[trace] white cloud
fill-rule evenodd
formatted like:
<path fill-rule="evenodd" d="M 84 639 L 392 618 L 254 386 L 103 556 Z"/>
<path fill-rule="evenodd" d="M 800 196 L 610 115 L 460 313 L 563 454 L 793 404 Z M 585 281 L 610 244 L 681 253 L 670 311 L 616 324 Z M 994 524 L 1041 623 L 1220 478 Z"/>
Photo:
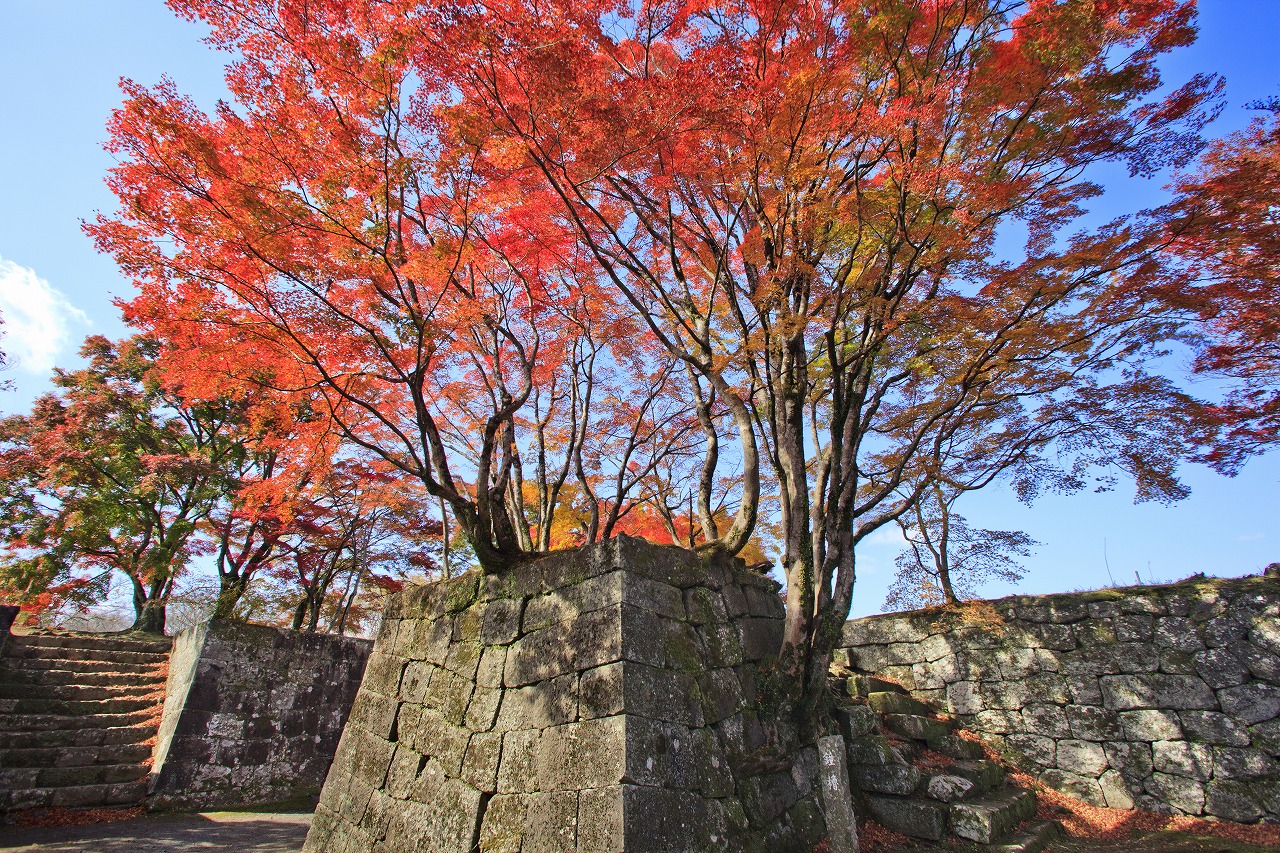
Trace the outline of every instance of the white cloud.
<path fill-rule="evenodd" d="M 3 316 L 3 324 L 0 328 L 0 348 L 6 353 L 8 361 L 24 372 L 45 376 L 50 372 L 71 339 L 71 325 L 89 325 L 89 318 L 46 280 L 39 277 L 34 270 L 0 258 L 0 312 Z"/>

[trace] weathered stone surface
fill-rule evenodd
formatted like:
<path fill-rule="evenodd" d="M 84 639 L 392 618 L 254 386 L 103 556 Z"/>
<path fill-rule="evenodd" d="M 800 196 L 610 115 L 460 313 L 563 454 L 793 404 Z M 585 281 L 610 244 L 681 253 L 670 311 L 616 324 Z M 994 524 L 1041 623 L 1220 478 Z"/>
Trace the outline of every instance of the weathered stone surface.
<path fill-rule="evenodd" d="M 1190 743 L 1183 741 L 1163 741 L 1152 744 L 1154 768 L 1158 772 L 1206 781 L 1212 777 L 1214 762 L 1211 748 L 1203 745 Z"/>
<path fill-rule="evenodd" d="M 914 793 L 921 785 L 922 775 L 918 769 L 910 765 L 900 764 L 863 764 L 850 767 L 850 778 L 857 787 L 864 791 L 905 796 Z"/>
<path fill-rule="evenodd" d="M 1108 808 L 1127 810 L 1135 808 L 1131 789 L 1120 772 L 1112 769 L 1103 773 L 1098 780 L 1098 786 L 1102 793 L 1105 803 Z"/>
<path fill-rule="evenodd" d="M 757 702 L 756 664 L 778 650 L 782 612 L 776 583 L 725 564 L 622 537 L 585 550 L 555 554 L 495 577 L 455 579 L 393 597 L 387 608 L 395 625 L 383 632 L 321 799 L 307 853 L 347 853 L 354 838 L 361 852 L 470 853 L 474 850 L 660 853 L 813 847 L 827 831 L 817 802 L 820 770 L 817 749 L 799 750 L 790 771 L 760 770 L 743 763 L 768 742 Z M 847 718 L 847 725 L 871 727 L 875 714 L 868 708 Z"/>
<path fill-rule="evenodd" d="M 920 740 L 926 740 L 943 736 L 949 732 L 949 727 L 944 723 L 931 717 L 918 716 L 913 714 L 885 714 L 883 718 L 885 726 L 891 731 L 904 737 Z"/>
<path fill-rule="evenodd" d="M 1040 775 L 1050 770 L 1047 780 L 1101 805 L 1213 814 L 1204 785 L 1218 782 L 1251 784 L 1253 800 L 1239 800 L 1231 784 L 1216 793 L 1222 812 L 1280 821 L 1280 577 L 1191 580 L 1174 585 L 1040 597 L 1016 597 L 991 603 L 1004 621 L 997 626 L 968 624 L 957 614 L 937 611 L 875 617 L 874 631 L 863 630 L 856 619 L 846 630 L 845 661 L 863 665 L 861 676 L 892 674 L 910 689 L 915 697 L 948 709 L 960 723 Z"/>
<path fill-rule="evenodd" d="M 951 808 L 949 826 L 952 833 L 961 838 L 983 844 L 988 844 L 1006 835 L 1021 822 L 1032 816 L 1035 808 L 1035 797 L 1028 791 L 1017 789 L 1007 789 L 976 801 L 955 803 Z"/>
<path fill-rule="evenodd" d="M 1053 739 L 1031 734 L 1013 734 L 1005 738 L 1005 743 L 1014 754 L 1020 764 L 1029 765 L 1033 768 L 1054 766 L 1056 760 L 1057 744 Z"/>
<path fill-rule="evenodd" d="M 1280 688 L 1269 684 L 1255 683 L 1218 690 L 1217 695 L 1223 712 L 1231 716 L 1243 724 L 1248 725 L 1280 717 Z"/>
<path fill-rule="evenodd" d="M 1106 708 L 1113 710 L 1153 709 L 1159 707 L 1156 692 L 1145 676 L 1119 675 L 1117 676 L 1105 676 L 1099 679 L 1100 685 Z"/>
<path fill-rule="evenodd" d="M 1118 714 L 1122 731 L 1129 741 L 1151 742 L 1181 738 L 1182 733 L 1178 717 L 1174 712 L 1159 710 L 1139 710 L 1137 711 L 1125 711 Z"/>
<path fill-rule="evenodd" d="M 1184 711 L 1179 714 L 1181 726 L 1187 739 L 1201 743 L 1226 746 L 1249 746 L 1251 741 L 1248 729 L 1231 717 L 1215 711 Z"/>
<path fill-rule="evenodd" d="M 1098 806 L 1106 806 L 1106 799 L 1099 780 L 1092 776 L 1088 776 L 1057 768 L 1051 768 L 1040 773 L 1039 780 L 1045 785 L 1066 793 L 1091 805 Z"/>
<path fill-rule="evenodd" d="M 1027 732 L 1045 736 L 1058 738 L 1071 736 L 1071 729 L 1067 716 L 1062 706 L 1049 704 L 1030 704 L 1023 708 L 1022 713 L 1023 726 Z"/>
<path fill-rule="evenodd" d="M 964 777 L 946 774 L 935 774 L 928 779 L 924 789 L 925 793 L 930 797 L 944 803 L 951 803 L 963 799 L 974 790 L 974 783 Z"/>
<path fill-rule="evenodd" d="M 1103 749 L 1098 743 L 1082 740 L 1063 739 L 1057 742 L 1057 767 L 1072 773 L 1096 778 L 1109 766 Z"/>
<path fill-rule="evenodd" d="M 818 739 L 818 751 L 820 759 L 820 789 L 827 832 L 828 848 L 832 853 L 858 853 L 859 847 L 856 822 L 852 806 L 853 799 L 849 784 L 848 766 L 846 762 L 844 741 L 841 736 L 835 735 Z"/>
<path fill-rule="evenodd" d="M 1213 747 L 1212 751 L 1215 777 L 1244 781 L 1258 781 L 1280 777 L 1280 764 L 1262 749 L 1245 749 L 1229 747 Z"/>
<path fill-rule="evenodd" d="M 868 705 L 876 712 L 882 714 L 905 714 L 921 716 L 930 716 L 933 712 L 929 706 L 906 695 L 898 692 L 873 692 L 867 695 Z"/>
<path fill-rule="evenodd" d="M 395 718 L 395 695 L 407 659 L 388 653 L 371 656 L 369 641 L 217 620 L 194 627 L 175 638 L 165 707 L 155 753 L 152 803 L 158 807 L 208 808 L 280 801 L 319 790 L 333 760 L 349 713 L 358 714 L 356 723 L 368 731 L 390 731 Z M 353 704 L 367 664 L 372 690 L 358 707 Z"/>
<path fill-rule="evenodd" d="M 948 808 L 942 804 L 916 799 L 905 799 L 887 796 L 869 795 L 866 800 L 869 811 L 876 821 L 887 828 L 909 836 L 936 841 L 942 839 L 947 830 Z"/>
<path fill-rule="evenodd" d="M 1203 782 L 1195 779 L 1156 771 L 1146 783 L 1147 790 L 1162 802 L 1186 814 L 1197 815 L 1202 813 L 1205 799 Z"/>
<path fill-rule="evenodd" d="M 1259 803 L 1253 787 L 1246 783 L 1224 779 L 1211 781 L 1205 787 L 1205 813 L 1230 820 L 1247 823 L 1256 821 L 1265 815 L 1265 811 Z"/>

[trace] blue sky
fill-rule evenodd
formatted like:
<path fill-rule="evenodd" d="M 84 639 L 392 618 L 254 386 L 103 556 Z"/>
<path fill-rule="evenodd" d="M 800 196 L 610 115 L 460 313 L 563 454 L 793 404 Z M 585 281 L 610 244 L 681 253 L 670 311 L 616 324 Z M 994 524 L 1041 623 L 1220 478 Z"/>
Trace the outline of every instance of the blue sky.
<path fill-rule="evenodd" d="M 74 366 L 76 346 L 90 332 L 116 336 L 126 333 L 111 299 L 130 295 L 131 287 L 80 231 L 80 221 L 114 204 L 102 181 L 112 159 L 100 148 L 109 111 L 121 100 L 117 82 L 123 76 L 151 85 L 166 73 L 202 106 L 211 106 L 222 93 L 222 56 L 200 43 L 201 28 L 178 19 L 158 0 L 0 0 L 0 308 L 7 321 L 3 348 L 22 362 L 7 374 L 17 386 L 14 392 L 0 392 L 0 412 L 22 411 L 47 385 L 52 365 Z M 1280 452 L 1253 461 L 1233 480 L 1196 467 L 1185 470 L 1192 497 L 1172 507 L 1133 504 L 1124 486 L 1112 493 L 1045 498 L 1027 509 L 1000 487 L 971 497 L 959 508 L 972 523 L 988 527 L 1024 530 L 1044 544 L 1030 561 L 1022 591 L 1049 592 L 1135 582 L 1133 578 L 1173 580 L 1201 570 L 1214 576 L 1254 573 L 1280 557 Z M 1201 40 L 1164 61 L 1165 80 L 1178 84 L 1197 71 L 1219 72 L 1226 78 L 1228 107 L 1211 131 L 1216 135 L 1244 126 L 1254 114 L 1243 108 L 1251 100 L 1280 94 L 1280 70 L 1274 55 L 1280 40 L 1280 0 L 1208 0 L 1201 5 Z M 892 575 L 892 561 L 902 543 L 886 531 L 861 548 L 854 615 L 878 612 Z M 1161 198 L 1161 180 L 1145 182 L 1107 171 L 1108 198 L 1126 208 L 1156 204 Z M 992 585 L 991 595 L 1009 591 Z"/>

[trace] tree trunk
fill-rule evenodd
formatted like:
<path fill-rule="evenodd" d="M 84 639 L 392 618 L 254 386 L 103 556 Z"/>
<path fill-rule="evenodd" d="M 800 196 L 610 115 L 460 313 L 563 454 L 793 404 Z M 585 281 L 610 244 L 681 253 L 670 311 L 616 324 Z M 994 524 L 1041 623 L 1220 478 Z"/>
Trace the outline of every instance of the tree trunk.
<path fill-rule="evenodd" d="M 247 576 L 240 574 L 225 574 L 220 577 L 220 591 L 212 615 L 216 619 L 233 619 L 237 604 L 247 590 L 248 583 Z"/>

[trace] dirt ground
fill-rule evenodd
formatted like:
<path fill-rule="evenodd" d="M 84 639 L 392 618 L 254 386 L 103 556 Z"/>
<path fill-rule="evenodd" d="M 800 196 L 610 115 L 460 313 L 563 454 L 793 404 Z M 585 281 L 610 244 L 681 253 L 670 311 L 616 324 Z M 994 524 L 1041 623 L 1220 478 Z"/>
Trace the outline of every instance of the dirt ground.
<path fill-rule="evenodd" d="M 28 853 L 184 853 L 189 850 L 207 853 L 299 853 L 311 822 L 311 814 L 282 813 L 214 812 L 198 814 L 168 814 L 95 825 L 30 828 L 0 828 L 0 850 Z"/>

